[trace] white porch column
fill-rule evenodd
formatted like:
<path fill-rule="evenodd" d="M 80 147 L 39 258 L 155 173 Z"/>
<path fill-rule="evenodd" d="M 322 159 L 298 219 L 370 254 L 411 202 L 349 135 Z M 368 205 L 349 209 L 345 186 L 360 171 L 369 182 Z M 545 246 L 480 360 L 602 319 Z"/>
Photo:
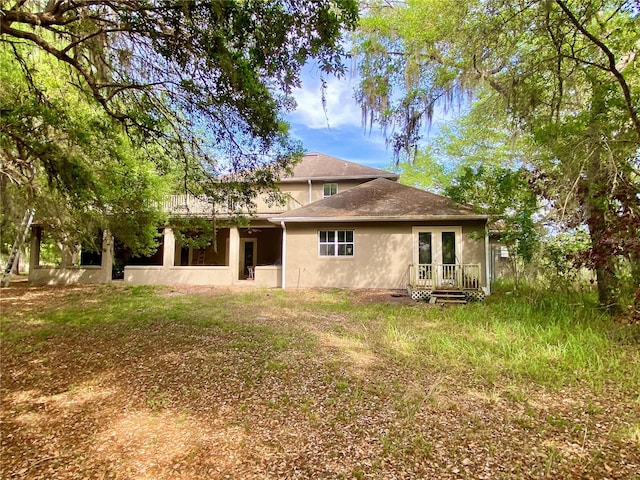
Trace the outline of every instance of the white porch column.
<path fill-rule="evenodd" d="M 240 240 L 239 231 L 237 227 L 230 227 L 229 238 L 229 268 L 231 277 L 230 280 L 231 284 L 235 284 L 239 279 L 240 267 L 239 263 L 240 255 Z"/>
<path fill-rule="evenodd" d="M 103 233 L 102 248 L 102 253 L 101 268 L 104 282 L 109 284 L 112 280 L 112 273 L 114 257 L 114 240 L 109 230 L 105 230 Z"/>
<path fill-rule="evenodd" d="M 167 269 L 175 265 L 175 251 L 176 247 L 175 243 L 175 236 L 171 228 L 165 226 L 164 230 L 163 257 L 163 268 Z"/>

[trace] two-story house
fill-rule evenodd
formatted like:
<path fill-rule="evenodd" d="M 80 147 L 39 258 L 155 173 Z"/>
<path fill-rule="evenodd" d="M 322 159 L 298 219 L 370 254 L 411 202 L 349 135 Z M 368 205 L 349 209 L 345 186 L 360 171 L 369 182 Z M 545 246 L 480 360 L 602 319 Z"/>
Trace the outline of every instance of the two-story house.
<path fill-rule="evenodd" d="M 181 245 L 170 224 L 164 227 L 161 245 L 156 255 L 145 264 L 124 266 L 124 282 L 136 284 L 260 285 L 267 287 L 298 288 L 316 287 L 397 289 L 411 287 L 414 292 L 429 292 L 439 289 L 462 289 L 475 292 L 488 287 L 486 216 L 475 214 L 470 207 L 458 205 L 447 198 L 397 183 L 397 174 L 310 152 L 294 168 L 292 174 L 281 179 L 279 187 L 287 199 L 284 206 L 275 206 L 258 199 L 255 213 L 247 226 L 225 225 L 223 214 L 216 214 L 220 226 L 211 245 L 202 249 Z M 198 215 L 206 218 L 212 205 L 190 196 L 174 196 L 165 204 L 171 216 Z M 36 283 L 50 283 L 51 273 L 39 277 L 37 267 L 32 280 Z M 93 281 L 77 274 L 74 281 Z M 110 268 L 103 259 L 103 269 Z M 108 275 L 102 272 L 105 282 Z"/>

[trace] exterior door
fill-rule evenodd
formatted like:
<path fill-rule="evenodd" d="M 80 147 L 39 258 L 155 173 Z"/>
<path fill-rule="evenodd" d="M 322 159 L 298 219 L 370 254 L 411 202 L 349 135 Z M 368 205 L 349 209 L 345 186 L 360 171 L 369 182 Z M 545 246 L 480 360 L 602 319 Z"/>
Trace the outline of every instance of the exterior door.
<path fill-rule="evenodd" d="M 455 274 L 455 265 L 461 263 L 461 227 L 414 227 L 414 262 L 416 270 L 417 280 L 431 286 L 436 279 L 437 287 Z"/>
<path fill-rule="evenodd" d="M 255 268 L 257 256 L 257 239 L 253 238 L 249 239 L 242 238 L 244 239 L 240 239 L 240 279 L 245 279 L 249 277 L 249 267 Z"/>

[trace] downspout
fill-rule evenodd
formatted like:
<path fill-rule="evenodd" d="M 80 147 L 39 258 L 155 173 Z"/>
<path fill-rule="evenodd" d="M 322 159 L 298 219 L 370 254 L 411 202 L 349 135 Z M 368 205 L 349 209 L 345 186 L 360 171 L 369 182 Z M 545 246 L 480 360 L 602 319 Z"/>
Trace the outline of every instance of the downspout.
<path fill-rule="evenodd" d="M 283 219 L 280 224 L 283 230 L 282 245 L 282 251 L 281 270 L 282 268 L 281 277 L 281 288 L 284 290 L 286 287 L 286 229 L 286 225 Z"/>
<path fill-rule="evenodd" d="M 308 203 L 312 203 L 312 182 L 310 178 L 308 181 Z"/>
<path fill-rule="evenodd" d="M 488 296 L 491 292 L 491 270 L 490 272 L 491 267 L 490 263 L 491 259 L 489 243 L 489 237 L 488 222 L 485 228 L 485 262 L 486 284 L 486 293 Z"/>

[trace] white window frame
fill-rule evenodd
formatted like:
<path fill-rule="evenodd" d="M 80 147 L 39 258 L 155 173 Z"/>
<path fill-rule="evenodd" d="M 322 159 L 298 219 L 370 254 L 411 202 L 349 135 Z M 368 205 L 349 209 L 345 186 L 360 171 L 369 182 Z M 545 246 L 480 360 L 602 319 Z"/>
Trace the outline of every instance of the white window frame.
<path fill-rule="evenodd" d="M 355 231 L 351 229 L 346 229 L 342 230 L 318 230 L 318 256 L 322 258 L 353 258 L 355 255 Z M 322 233 L 333 233 L 333 241 L 322 241 Z M 326 246 L 333 246 L 333 254 L 322 254 L 322 246 Z M 340 246 L 346 246 L 350 245 L 351 247 L 350 253 L 340 254 Z M 345 232 L 345 241 L 339 241 L 340 233 Z M 347 241 L 346 233 L 351 233 L 351 241 Z M 348 247 L 346 247 L 344 251 L 348 251 Z"/>
<path fill-rule="evenodd" d="M 331 196 L 336 195 L 338 192 L 338 184 L 336 183 L 327 183 L 323 184 L 323 197 L 321 198 L 327 198 Z M 332 187 L 335 186 L 335 193 L 331 193 Z M 329 187 L 330 191 L 329 195 L 326 192 L 326 188 Z"/>

